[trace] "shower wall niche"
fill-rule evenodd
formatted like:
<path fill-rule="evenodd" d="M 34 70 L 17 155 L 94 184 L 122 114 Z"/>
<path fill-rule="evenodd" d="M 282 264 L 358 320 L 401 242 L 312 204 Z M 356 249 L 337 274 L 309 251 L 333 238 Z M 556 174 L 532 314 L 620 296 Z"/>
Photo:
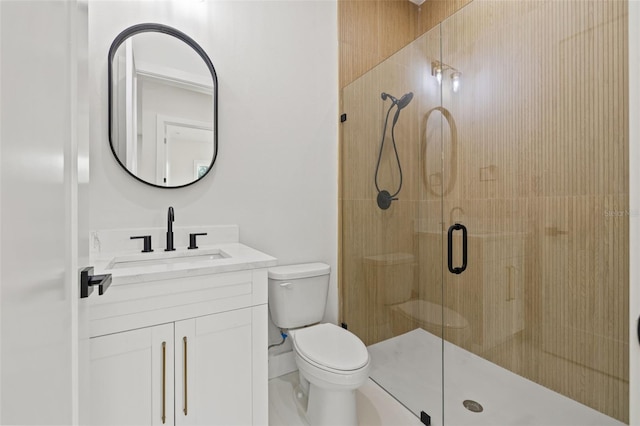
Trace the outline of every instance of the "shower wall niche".
<path fill-rule="evenodd" d="M 629 212 L 628 196 L 627 1 L 480 1 L 476 0 L 343 89 L 343 111 L 349 119 L 341 125 L 341 320 L 368 345 L 420 327 L 513 372 L 622 421 L 628 423 L 628 236 Z M 403 189 L 387 211 L 377 208 L 374 175 L 388 101 L 381 100 L 382 91 L 398 97 L 412 91 L 415 97 L 402 113 L 394 130 L 403 174 Z M 447 272 L 447 228 L 458 221 L 468 228 L 468 269 L 457 276 Z M 385 143 L 379 174 L 380 187 L 397 188 L 400 179 L 392 146 Z M 455 72 L 460 86 L 454 91 Z M 460 247 L 457 234 L 453 246 Z"/>

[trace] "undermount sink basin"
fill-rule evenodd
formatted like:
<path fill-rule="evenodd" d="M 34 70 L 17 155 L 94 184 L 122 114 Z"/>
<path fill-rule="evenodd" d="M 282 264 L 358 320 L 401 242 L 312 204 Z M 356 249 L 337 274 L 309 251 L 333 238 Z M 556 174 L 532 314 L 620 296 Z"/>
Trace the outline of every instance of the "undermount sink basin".
<path fill-rule="evenodd" d="M 227 253 L 218 249 L 211 249 L 213 250 L 171 252 L 149 253 L 144 253 L 133 255 L 116 257 L 109 263 L 106 269 L 120 269 L 159 265 L 165 265 L 185 263 L 196 263 L 213 261 L 230 257 Z"/>

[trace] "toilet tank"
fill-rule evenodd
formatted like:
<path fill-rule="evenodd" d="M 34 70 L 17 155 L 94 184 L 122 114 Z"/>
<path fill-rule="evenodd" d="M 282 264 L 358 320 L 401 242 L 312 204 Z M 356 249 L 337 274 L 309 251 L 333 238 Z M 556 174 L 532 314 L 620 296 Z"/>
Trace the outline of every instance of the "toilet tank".
<path fill-rule="evenodd" d="M 275 325 L 281 328 L 292 329 L 320 322 L 324 316 L 329 285 L 330 266 L 323 263 L 308 263 L 275 267 L 268 270 L 268 304 L 272 319 Z"/>

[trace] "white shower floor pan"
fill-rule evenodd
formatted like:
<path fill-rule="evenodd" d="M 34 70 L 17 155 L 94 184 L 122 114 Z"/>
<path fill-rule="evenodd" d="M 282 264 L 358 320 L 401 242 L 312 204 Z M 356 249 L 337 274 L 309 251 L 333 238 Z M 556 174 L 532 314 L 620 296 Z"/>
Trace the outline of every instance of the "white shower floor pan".
<path fill-rule="evenodd" d="M 595 410 L 496 365 L 478 356 L 445 341 L 444 345 L 445 385 L 444 421 L 447 426 L 603 426 L 624 424 Z M 443 341 L 438 337 L 420 328 L 368 347 L 372 361 L 371 378 L 418 416 L 422 410 L 431 416 L 431 425 L 443 426 L 442 387 L 442 357 Z M 476 401 L 482 405 L 483 412 L 471 412 L 462 406 L 464 400 Z"/>

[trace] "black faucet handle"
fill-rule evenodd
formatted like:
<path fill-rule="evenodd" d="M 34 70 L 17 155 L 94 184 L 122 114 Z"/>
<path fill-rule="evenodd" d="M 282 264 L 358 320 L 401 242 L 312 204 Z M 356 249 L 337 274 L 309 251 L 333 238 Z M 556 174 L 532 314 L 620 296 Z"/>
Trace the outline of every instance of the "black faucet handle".
<path fill-rule="evenodd" d="M 197 236 L 200 236 L 207 235 L 207 233 L 190 233 L 189 236 L 189 241 L 190 241 L 188 249 L 197 249 L 198 247 L 196 244 L 196 240 Z"/>
<path fill-rule="evenodd" d="M 145 253 L 149 252 L 153 252 L 151 240 L 151 235 L 145 235 L 143 236 L 131 236 L 130 238 L 131 240 L 136 239 L 143 239 L 143 248 L 142 252 Z"/>

